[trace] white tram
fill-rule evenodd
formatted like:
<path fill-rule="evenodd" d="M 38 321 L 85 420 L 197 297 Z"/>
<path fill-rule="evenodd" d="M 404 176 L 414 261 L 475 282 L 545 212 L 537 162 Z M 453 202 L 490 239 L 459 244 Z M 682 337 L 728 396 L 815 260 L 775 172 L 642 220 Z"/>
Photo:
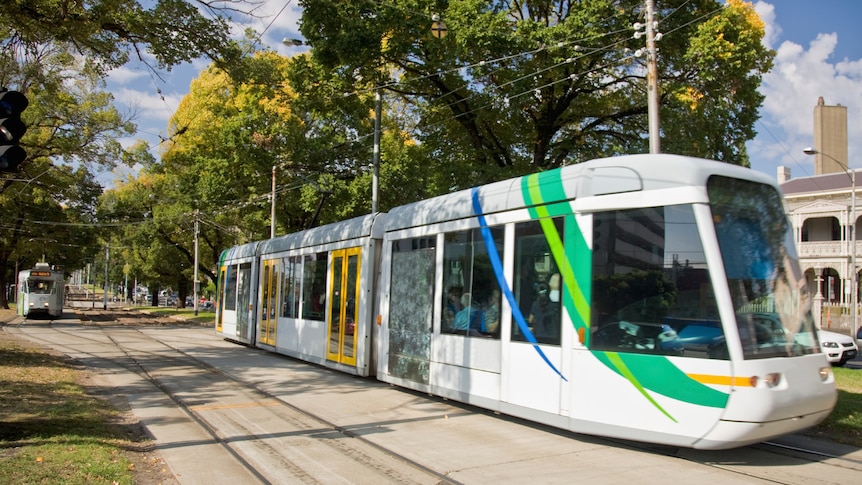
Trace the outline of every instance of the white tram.
<path fill-rule="evenodd" d="M 704 449 L 739 447 L 813 426 L 829 415 L 837 399 L 833 373 L 820 349 L 811 313 L 811 300 L 776 183 L 764 175 L 733 165 L 672 155 L 634 155 L 592 161 L 453 193 L 375 214 L 227 250 L 221 255 L 217 333 L 227 338 L 356 374 L 577 432 Z"/>
<path fill-rule="evenodd" d="M 20 271 L 18 275 L 18 286 L 17 313 L 22 316 L 45 315 L 53 317 L 58 317 L 62 315 L 65 296 L 65 283 L 64 272 L 61 267 L 52 266 L 47 263 L 39 262 L 32 269 Z"/>

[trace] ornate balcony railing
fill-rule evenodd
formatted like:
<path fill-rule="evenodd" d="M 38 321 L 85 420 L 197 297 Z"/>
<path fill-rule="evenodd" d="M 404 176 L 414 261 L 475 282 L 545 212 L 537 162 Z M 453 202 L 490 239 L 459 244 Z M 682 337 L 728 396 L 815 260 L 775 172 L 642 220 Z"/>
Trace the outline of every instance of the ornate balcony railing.
<path fill-rule="evenodd" d="M 848 246 L 847 242 L 843 241 L 817 241 L 813 242 L 804 242 L 798 243 L 799 254 L 800 258 L 835 257 L 849 257 L 850 255 L 847 250 Z M 857 256 L 859 253 L 860 241 L 856 241 Z"/>

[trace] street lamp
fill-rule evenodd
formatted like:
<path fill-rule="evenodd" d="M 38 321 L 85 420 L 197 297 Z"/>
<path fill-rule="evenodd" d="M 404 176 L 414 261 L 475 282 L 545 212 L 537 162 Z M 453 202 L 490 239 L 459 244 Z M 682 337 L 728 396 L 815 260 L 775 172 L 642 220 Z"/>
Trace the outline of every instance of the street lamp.
<path fill-rule="evenodd" d="M 843 169 L 850 179 L 852 184 L 851 203 L 851 249 L 850 253 L 851 259 L 851 269 L 852 309 L 852 329 L 851 338 L 856 339 L 858 328 L 858 283 L 856 269 L 856 195 L 856 170 L 851 171 L 847 165 L 828 154 L 817 150 L 812 147 L 807 147 L 802 150 L 807 155 L 814 155 L 819 154 L 827 157 L 833 160 Z"/>

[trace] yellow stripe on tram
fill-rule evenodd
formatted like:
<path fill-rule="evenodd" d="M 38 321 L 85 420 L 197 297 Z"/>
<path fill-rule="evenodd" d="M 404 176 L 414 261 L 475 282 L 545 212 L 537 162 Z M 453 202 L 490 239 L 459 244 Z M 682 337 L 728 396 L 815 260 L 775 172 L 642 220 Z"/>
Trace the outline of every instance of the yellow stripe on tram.
<path fill-rule="evenodd" d="M 751 387 L 752 385 L 750 377 L 738 377 L 717 375 L 697 374 L 687 374 L 688 377 L 700 383 L 710 385 L 718 385 L 740 387 Z"/>

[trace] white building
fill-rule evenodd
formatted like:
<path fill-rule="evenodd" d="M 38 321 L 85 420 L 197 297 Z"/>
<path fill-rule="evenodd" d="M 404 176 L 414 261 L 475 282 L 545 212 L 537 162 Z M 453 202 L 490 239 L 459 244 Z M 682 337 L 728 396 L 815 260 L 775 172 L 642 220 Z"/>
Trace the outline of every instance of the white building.
<path fill-rule="evenodd" d="M 814 148 L 804 150 L 806 154 L 815 155 L 815 176 L 790 179 L 790 170 L 784 167 L 778 168 L 778 182 L 785 197 L 788 214 L 792 224 L 802 269 L 805 273 L 815 304 L 815 317 L 822 328 L 841 329 L 849 332 L 854 323 L 850 309 L 854 302 L 858 302 L 859 280 L 858 269 L 853 269 L 860 239 L 858 224 L 859 211 L 855 211 L 854 182 L 855 169 L 849 168 L 847 124 L 847 108 L 841 105 L 827 106 L 821 96 L 814 109 Z M 858 294 L 853 298 L 854 291 Z"/>

